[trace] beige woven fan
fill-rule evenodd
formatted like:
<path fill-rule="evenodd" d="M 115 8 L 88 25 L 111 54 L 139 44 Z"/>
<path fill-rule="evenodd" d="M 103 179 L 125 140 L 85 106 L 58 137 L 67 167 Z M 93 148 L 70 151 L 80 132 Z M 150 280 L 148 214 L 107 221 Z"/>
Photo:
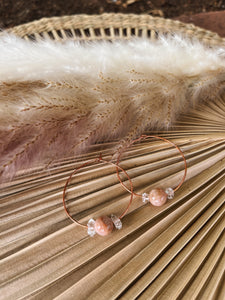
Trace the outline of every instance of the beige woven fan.
<path fill-rule="evenodd" d="M 156 132 L 180 146 L 187 160 L 188 167 L 187 178 L 185 182 L 176 194 L 175 198 L 162 207 L 153 207 L 142 203 L 139 199 L 135 199 L 123 221 L 123 229 L 103 238 L 99 236 L 89 237 L 83 228 L 71 223 L 65 213 L 62 203 L 62 191 L 67 178 L 74 168 L 83 162 L 98 155 L 100 148 L 106 159 L 111 155 L 116 142 L 93 146 L 88 154 L 56 163 L 48 172 L 39 169 L 17 177 L 11 182 L 1 187 L 0 194 L 0 258 L 0 299 L 133 299 L 224 299 L 225 291 L 224 279 L 225 273 L 225 237 L 224 233 L 225 221 L 225 94 L 217 102 L 200 105 L 182 117 L 171 131 Z M 195 37 L 210 45 L 224 45 L 225 41 L 216 34 L 193 26 L 174 21 L 138 15 L 105 14 L 100 16 L 92 16 L 82 15 L 44 19 L 10 29 L 9 31 L 27 39 L 51 38 L 60 41 L 68 39 L 105 39 L 128 38 L 134 35 L 156 39 L 158 33 L 184 33 L 190 38 Z M 68 190 L 67 205 L 70 212 L 74 217 L 85 224 L 92 217 L 112 213 L 119 214 L 126 206 L 129 200 L 129 194 L 120 185 L 113 166 L 100 163 L 86 167 L 73 177 Z M 136 191 L 157 186 L 174 186 L 181 178 L 184 171 L 183 161 L 176 149 L 172 149 L 164 142 L 152 140 L 136 144 L 128 150 L 121 164 L 131 177 Z"/>

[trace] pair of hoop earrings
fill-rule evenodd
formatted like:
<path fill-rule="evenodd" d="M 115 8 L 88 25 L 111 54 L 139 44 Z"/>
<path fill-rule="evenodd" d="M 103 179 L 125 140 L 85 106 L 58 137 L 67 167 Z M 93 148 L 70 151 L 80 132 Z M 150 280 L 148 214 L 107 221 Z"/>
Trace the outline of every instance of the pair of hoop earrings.
<path fill-rule="evenodd" d="M 184 155 L 180 148 L 174 143 L 162 137 L 151 135 L 143 135 L 138 138 L 132 141 L 128 146 L 129 147 L 135 143 L 148 138 L 154 138 L 162 140 L 170 144 L 178 150 L 181 155 L 183 159 L 185 168 L 184 170 L 184 174 L 180 182 L 175 189 L 168 187 L 164 190 L 159 188 L 152 189 L 149 194 L 145 192 L 142 194 L 135 193 L 132 182 L 128 174 L 123 168 L 119 166 L 119 162 L 122 154 L 122 151 L 117 157 L 117 162 L 115 163 L 108 161 L 103 159 L 101 155 L 97 158 L 89 161 L 81 165 L 74 170 L 70 175 L 65 184 L 63 192 L 63 204 L 65 212 L 72 222 L 87 229 L 87 233 L 91 236 L 94 236 L 96 233 L 102 236 L 106 236 L 113 231 L 114 227 L 119 230 L 122 228 L 122 224 L 121 220 L 126 214 L 132 202 L 134 196 L 141 197 L 144 203 L 149 202 L 154 206 L 161 206 L 165 204 L 167 200 L 173 199 L 175 193 L 181 186 L 185 180 L 187 172 L 187 163 Z M 128 205 L 124 211 L 123 211 L 119 217 L 113 214 L 109 217 L 107 216 L 103 216 L 99 217 L 95 220 L 91 218 L 86 225 L 83 224 L 74 219 L 70 214 L 67 209 L 65 201 L 66 195 L 66 191 L 67 187 L 73 176 L 75 174 L 82 168 L 95 162 L 99 162 L 108 163 L 115 166 L 117 172 L 117 176 L 121 184 L 130 194 L 130 199 Z M 118 172 L 121 171 L 126 175 L 130 184 L 130 188 L 127 187 L 122 181 Z"/>

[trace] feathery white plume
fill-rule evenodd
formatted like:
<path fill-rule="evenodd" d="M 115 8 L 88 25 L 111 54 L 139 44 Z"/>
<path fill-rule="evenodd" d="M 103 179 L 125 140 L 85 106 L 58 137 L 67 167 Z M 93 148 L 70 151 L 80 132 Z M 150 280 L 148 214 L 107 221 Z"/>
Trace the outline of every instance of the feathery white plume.
<path fill-rule="evenodd" d="M 87 148 L 90 143 L 94 143 L 99 140 L 108 140 L 114 138 L 120 138 L 126 141 L 135 137 L 147 129 L 157 127 L 168 128 L 174 121 L 179 113 L 186 110 L 192 105 L 200 101 L 212 101 L 221 95 L 225 88 L 225 48 L 210 48 L 203 45 L 198 41 L 191 41 L 179 36 L 166 37 L 160 36 L 157 41 L 151 41 L 146 39 L 134 38 L 129 41 L 101 42 L 82 42 L 70 41 L 63 43 L 49 41 L 34 42 L 26 41 L 12 35 L 4 34 L 0 37 L 0 170 L 2 179 L 12 175 L 17 171 L 24 168 L 34 166 L 40 162 L 45 164 L 57 158 L 63 158 Z"/>

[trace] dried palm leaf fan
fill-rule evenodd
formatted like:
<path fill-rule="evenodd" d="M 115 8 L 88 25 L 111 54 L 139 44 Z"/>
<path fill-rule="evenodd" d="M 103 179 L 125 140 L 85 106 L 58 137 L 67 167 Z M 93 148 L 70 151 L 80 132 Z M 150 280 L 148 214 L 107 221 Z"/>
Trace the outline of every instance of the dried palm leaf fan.
<path fill-rule="evenodd" d="M 224 299 L 224 275 L 225 255 L 224 251 L 225 199 L 225 95 L 214 103 L 201 104 L 192 109 L 188 114 L 183 114 L 172 130 L 159 133 L 180 146 L 185 155 L 188 165 L 188 176 L 175 198 L 162 207 L 152 207 L 144 205 L 138 199 L 134 202 L 124 221 L 123 230 L 116 232 L 106 238 L 98 237 L 90 238 L 83 229 L 71 223 L 65 214 L 62 204 L 62 191 L 67 177 L 78 163 L 97 156 L 100 148 L 105 157 L 109 159 L 116 142 L 92 146 L 88 153 L 56 163 L 47 173 L 37 169 L 31 173 L 17 177 L 1 188 L 1 222 L 0 238 L 1 242 L 0 283 L 1 290 L 0 299 L 135 299 Z M 68 39 L 90 40 L 105 39 L 127 39 L 134 35 L 155 39 L 159 33 L 181 33 L 210 45 L 224 45 L 225 40 L 211 32 L 175 21 L 139 15 L 105 14 L 100 16 L 90 16 L 82 15 L 45 19 L 13 28 L 8 31 L 27 39 L 51 38 L 60 41 Z M 100 164 L 84 168 L 79 174 L 74 176 L 70 184 L 67 203 L 71 214 L 82 222 L 87 221 L 90 217 L 119 211 L 126 206 L 129 195 L 120 185 L 115 174 L 115 168 Z M 157 139 L 132 146 L 121 164 L 131 176 L 135 189 L 142 191 L 145 185 L 171 185 L 176 184 L 183 172 L 183 165 L 178 153 Z"/>

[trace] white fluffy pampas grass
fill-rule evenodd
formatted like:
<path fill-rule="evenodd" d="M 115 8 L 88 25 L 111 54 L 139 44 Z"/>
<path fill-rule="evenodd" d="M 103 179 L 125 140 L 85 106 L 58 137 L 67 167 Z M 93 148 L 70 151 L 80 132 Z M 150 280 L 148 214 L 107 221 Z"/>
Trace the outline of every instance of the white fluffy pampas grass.
<path fill-rule="evenodd" d="M 0 164 L 1 180 L 11 177 L 20 169 L 32 167 L 40 163 L 46 165 L 52 160 L 72 155 L 84 150 L 92 143 L 109 140 L 115 138 L 121 138 L 121 144 L 141 134 L 144 130 L 156 127 L 169 127 L 180 112 L 186 110 L 194 103 L 201 101 L 212 101 L 219 96 L 225 87 L 225 48 L 207 48 L 197 41 L 191 42 L 180 36 L 175 36 L 168 38 L 160 36 L 158 40 L 153 42 L 148 40 L 135 38 L 129 41 L 80 43 L 70 41 L 61 44 L 52 41 L 30 42 L 10 35 L 4 34 L 0 38 Z"/>

